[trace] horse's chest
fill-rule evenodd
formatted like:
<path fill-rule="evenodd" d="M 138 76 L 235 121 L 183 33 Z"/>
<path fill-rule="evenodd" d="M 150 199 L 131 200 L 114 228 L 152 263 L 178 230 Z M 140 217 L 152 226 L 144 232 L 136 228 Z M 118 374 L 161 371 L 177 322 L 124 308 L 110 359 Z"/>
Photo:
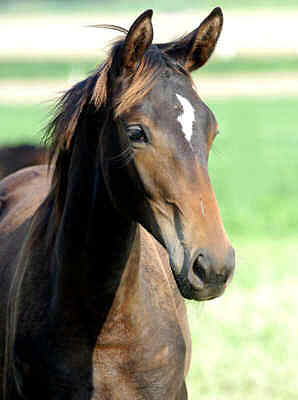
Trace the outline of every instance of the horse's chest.
<path fill-rule="evenodd" d="M 178 301 L 174 294 L 177 289 L 169 267 L 166 269 L 162 264 L 157 252 L 150 251 L 148 244 L 142 249 L 141 266 L 132 262 L 130 268 L 126 268 L 112 307 L 99 336 L 94 354 L 93 363 L 95 393 L 92 400 L 140 400 L 144 399 L 157 400 L 176 400 L 184 382 L 185 372 L 189 357 L 189 341 L 182 327 L 180 314 L 185 313 L 184 304 Z"/>
<path fill-rule="evenodd" d="M 93 364 L 95 393 L 92 400 L 108 400 L 154 399 L 158 400 L 165 399 L 170 400 L 176 398 L 176 392 L 183 383 L 184 379 L 185 353 L 185 343 L 178 324 L 168 323 L 158 320 L 159 324 L 153 324 L 142 331 L 128 332 L 123 326 L 122 337 L 118 337 L 118 344 L 115 336 L 111 332 L 111 342 L 101 343 L 100 339 L 95 351 Z"/>

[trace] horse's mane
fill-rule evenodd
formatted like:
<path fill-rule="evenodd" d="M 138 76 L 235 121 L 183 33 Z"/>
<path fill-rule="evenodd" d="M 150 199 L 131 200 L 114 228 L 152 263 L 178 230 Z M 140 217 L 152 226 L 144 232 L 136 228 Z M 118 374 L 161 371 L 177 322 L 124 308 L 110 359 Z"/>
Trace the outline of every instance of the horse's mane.
<path fill-rule="evenodd" d="M 46 128 L 44 138 L 45 142 L 50 144 L 50 160 L 53 161 L 59 152 L 69 149 L 80 117 L 85 107 L 89 105 L 94 105 L 97 110 L 106 105 L 113 109 L 113 118 L 119 117 L 141 100 L 150 90 L 154 82 L 166 65 L 171 64 L 165 55 L 158 50 L 156 46 L 152 46 L 145 54 L 135 71 L 121 76 L 121 84 L 112 97 L 111 94 L 111 85 L 119 76 L 119 72 L 121 68 L 121 52 L 124 41 L 122 40 L 114 44 L 108 56 L 107 60 L 103 63 L 88 77 L 84 80 L 76 84 L 67 91 L 56 104 L 54 116 L 50 121 Z"/>
<path fill-rule="evenodd" d="M 88 117 L 97 112 L 97 127 L 106 126 L 107 118 L 115 120 L 121 116 L 139 102 L 150 90 L 157 79 L 168 65 L 177 70 L 173 62 L 155 46 L 151 46 L 146 52 L 134 71 L 127 71 L 122 66 L 122 55 L 124 40 L 120 40 L 113 45 L 105 62 L 99 65 L 96 70 L 85 79 L 71 87 L 60 99 L 56 104 L 52 118 L 46 128 L 43 140 L 50 146 L 49 154 L 49 165 L 53 165 L 53 174 L 51 191 L 56 209 L 56 217 L 60 218 L 66 194 L 68 167 L 69 168 L 74 139 L 78 134 L 88 134 L 87 129 L 78 129 L 79 123 L 84 116 Z M 103 132 L 104 128 L 98 128 Z"/>

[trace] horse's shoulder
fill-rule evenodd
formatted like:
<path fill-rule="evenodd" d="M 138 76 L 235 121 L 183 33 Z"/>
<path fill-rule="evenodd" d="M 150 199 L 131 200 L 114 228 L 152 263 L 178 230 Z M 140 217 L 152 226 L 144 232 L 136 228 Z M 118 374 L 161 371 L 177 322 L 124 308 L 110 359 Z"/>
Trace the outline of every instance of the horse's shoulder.
<path fill-rule="evenodd" d="M 0 234 L 5 234 L 14 230 L 28 218 L 31 217 L 44 199 L 49 190 L 51 176 L 46 165 L 37 166 L 26 168 L 8 176 L 0 182 Z"/>

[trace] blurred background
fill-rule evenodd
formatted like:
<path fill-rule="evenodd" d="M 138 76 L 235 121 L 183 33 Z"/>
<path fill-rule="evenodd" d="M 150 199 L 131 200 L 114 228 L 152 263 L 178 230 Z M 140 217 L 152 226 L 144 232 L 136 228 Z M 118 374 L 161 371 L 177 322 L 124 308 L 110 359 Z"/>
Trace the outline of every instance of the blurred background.
<path fill-rule="evenodd" d="M 222 7 L 225 18 L 223 33 L 215 54 L 206 66 L 194 74 L 199 93 L 216 115 L 220 131 L 211 152 L 209 170 L 224 222 L 237 254 L 237 264 L 234 280 L 223 297 L 203 304 L 188 304 L 193 342 L 193 359 L 188 381 L 189 398 L 193 400 L 289 400 L 298 398 L 297 364 L 298 350 L 296 306 L 298 302 L 298 156 L 298 0 L 200 0 L 98 0 L 94 1 L 60 0 L 0 0 L 1 23 L 0 28 L 0 145 L 23 143 L 38 144 L 55 98 L 66 88 L 86 75 L 103 59 L 108 45 L 118 34 L 114 32 L 85 28 L 88 24 L 111 23 L 128 28 L 138 14 L 148 8 L 154 8 L 154 39 L 159 42 L 170 40 L 196 28 L 204 17 L 217 5 Z"/>

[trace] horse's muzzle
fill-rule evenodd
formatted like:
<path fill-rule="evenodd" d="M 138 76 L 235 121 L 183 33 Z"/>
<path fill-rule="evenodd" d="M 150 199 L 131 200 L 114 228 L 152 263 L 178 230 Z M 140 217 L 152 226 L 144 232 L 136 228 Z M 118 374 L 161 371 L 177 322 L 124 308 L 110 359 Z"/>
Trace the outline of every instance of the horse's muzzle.
<path fill-rule="evenodd" d="M 231 246 L 227 251 L 224 261 L 221 262 L 211 255 L 207 250 L 203 249 L 198 250 L 192 259 L 188 264 L 188 268 L 184 268 L 176 279 L 179 288 L 182 295 L 186 298 L 200 301 L 212 299 L 221 295 L 231 280 L 233 275 L 235 264 L 235 254 L 234 250 Z"/>

